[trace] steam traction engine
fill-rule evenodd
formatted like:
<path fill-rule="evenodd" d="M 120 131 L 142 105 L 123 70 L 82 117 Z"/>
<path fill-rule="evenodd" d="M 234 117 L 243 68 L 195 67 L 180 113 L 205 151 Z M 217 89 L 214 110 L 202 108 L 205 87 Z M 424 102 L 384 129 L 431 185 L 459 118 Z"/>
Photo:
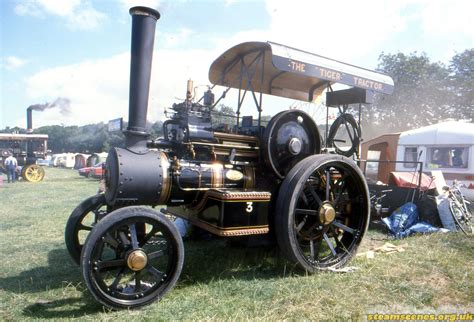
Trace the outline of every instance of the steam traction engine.
<path fill-rule="evenodd" d="M 106 163 L 106 192 L 84 200 L 71 214 L 66 229 L 66 244 L 73 259 L 80 264 L 84 279 L 93 296 L 104 305 L 114 308 L 132 308 L 148 304 L 160 298 L 175 285 L 181 271 L 184 255 L 182 238 L 166 214 L 182 218 L 218 236 L 230 237 L 262 234 L 275 237 L 280 247 L 289 260 L 310 273 L 343 265 L 354 255 L 367 228 L 369 217 L 369 195 L 363 175 L 353 160 L 338 154 L 322 153 L 322 139 L 313 118 L 301 110 L 288 110 L 276 114 L 264 128 L 261 123 L 262 93 L 307 101 L 312 101 L 335 83 L 347 84 L 353 88 L 328 93 L 326 101 L 335 106 L 370 102 L 372 92 L 391 93 L 394 83 L 388 76 L 274 43 L 251 42 L 238 45 L 225 52 L 211 66 L 209 76 L 212 84 L 239 89 L 237 127 L 226 132 L 213 131 L 210 114 L 217 103 L 211 91 L 206 92 L 202 100 L 193 103 L 190 94 L 184 102 L 173 105 L 174 115 L 164 123 L 164 139 L 150 140 L 145 128 L 155 25 L 160 13 L 148 8 L 135 7 L 130 10 L 132 17 L 132 43 L 129 118 L 126 134 L 126 148 L 111 148 Z M 257 107 L 259 118 L 255 125 L 249 117 L 240 118 L 240 109 L 246 95 L 251 95 Z M 352 140 L 357 131 L 343 122 Z M 159 211 L 146 206 L 167 206 Z"/>
<path fill-rule="evenodd" d="M 18 160 L 19 170 L 21 166 L 21 173 L 18 169 L 18 176 L 21 176 L 25 180 L 31 182 L 39 182 L 43 179 L 45 174 L 44 170 L 40 165 L 36 164 L 36 160 L 40 158 L 45 158 L 47 154 L 47 145 L 48 135 L 44 134 L 10 134 L 0 133 L 0 172 L 7 172 L 4 169 L 4 161 L 10 153 Z"/>
<path fill-rule="evenodd" d="M 41 166 L 37 164 L 37 160 L 46 158 L 48 152 L 47 148 L 48 134 L 33 134 L 32 113 L 31 105 L 27 110 L 27 134 L 8 134 L 0 133 L 0 172 L 5 172 L 4 167 L 4 160 L 11 154 L 17 159 L 19 168 L 17 168 L 18 176 L 29 182 L 39 182 L 43 180 L 45 175 L 45 171 Z"/>

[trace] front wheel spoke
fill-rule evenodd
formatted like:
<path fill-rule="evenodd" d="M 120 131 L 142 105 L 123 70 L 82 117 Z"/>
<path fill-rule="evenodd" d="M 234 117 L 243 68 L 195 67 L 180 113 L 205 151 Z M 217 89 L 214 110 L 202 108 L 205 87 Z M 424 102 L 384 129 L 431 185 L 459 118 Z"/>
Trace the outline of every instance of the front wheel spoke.
<path fill-rule="evenodd" d="M 134 292 L 139 292 L 141 289 L 141 272 L 135 272 L 135 285 Z"/>
<path fill-rule="evenodd" d="M 117 273 L 113 282 L 110 287 L 112 289 L 117 289 L 118 284 L 119 284 L 122 277 L 124 270 L 125 272 L 125 267 L 122 267 Z"/>
<path fill-rule="evenodd" d="M 117 260 L 99 261 L 97 262 L 97 266 L 98 270 L 110 269 L 120 267 L 124 267 L 126 263 L 125 264 L 125 259 L 115 259 Z"/>
<path fill-rule="evenodd" d="M 154 236 L 159 230 L 157 227 L 153 227 L 149 233 L 147 234 L 146 235 L 143 239 L 143 241 L 141 245 L 142 246 L 148 242 L 150 238 Z"/>
<path fill-rule="evenodd" d="M 333 244 L 332 243 L 329 239 L 326 233 L 324 233 L 323 236 L 324 239 L 331 251 L 334 256 L 337 256 L 337 253 L 335 249 Z"/>
<path fill-rule="evenodd" d="M 118 248 L 119 242 L 109 233 L 107 233 L 104 241 L 113 248 L 116 249 Z"/>
<path fill-rule="evenodd" d="M 166 250 L 159 250 L 148 254 L 148 258 L 149 260 L 158 258 L 163 256 L 169 252 Z"/>
<path fill-rule="evenodd" d="M 137 249 L 139 248 L 137 234 L 136 227 L 137 226 L 133 223 L 129 225 L 129 229 L 131 238 L 132 247 L 133 249 Z"/>
<path fill-rule="evenodd" d="M 164 273 L 160 271 L 154 267 L 150 265 L 149 264 L 146 268 L 148 272 L 152 275 L 159 281 L 161 281 L 164 276 Z"/>
<path fill-rule="evenodd" d="M 343 230 L 344 231 L 349 233 L 353 235 L 357 235 L 359 234 L 359 230 L 354 229 L 347 226 L 337 221 L 333 221 L 332 224 L 334 226 Z"/>
<path fill-rule="evenodd" d="M 118 235 L 119 235 L 120 240 L 123 245 L 129 245 L 130 243 L 130 242 L 125 233 L 126 232 L 120 231 Z"/>
<path fill-rule="evenodd" d="M 295 213 L 299 214 L 308 215 L 318 215 L 318 211 L 310 209 L 306 209 L 296 208 L 295 211 Z"/>

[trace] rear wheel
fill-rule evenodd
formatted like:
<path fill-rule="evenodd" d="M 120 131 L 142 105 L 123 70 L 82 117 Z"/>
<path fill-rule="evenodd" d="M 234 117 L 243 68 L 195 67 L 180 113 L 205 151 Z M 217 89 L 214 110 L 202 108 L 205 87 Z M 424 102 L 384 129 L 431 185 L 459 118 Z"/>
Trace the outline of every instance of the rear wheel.
<path fill-rule="evenodd" d="M 163 215 L 149 208 L 144 207 L 132 206 L 113 211 L 96 225 L 88 236 L 81 255 L 81 270 L 87 286 L 89 290 L 96 299 L 104 305 L 111 308 L 134 308 L 149 304 L 163 297 L 176 283 L 182 268 L 184 257 L 184 250 L 182 240 L 175 226 Z"/>
<path fill-rule="evenodd" d="M 22 171 L 22 177 L 26 180 L 30 182 L 39 182 L 43 180 L 45 173 L 44 169 L 40 166 L 35 164 L 31 164 L 24 167 Z"/>
<path fill-rule="evenodd" d="M 307 271 L 312 272 L 323 269 L 340 267 L 350 260 L 355 253 L 367 228 L 370 214 L 369 195 L 367 186 L 362 173 L 355 163 L 351 160 L 342 156 L 332 155 L 315 155 L 300 161 L 290 172 L 281 185 L 277 202 L 276 226 L 277 240 L 280 247 L 290 261 Z"/>

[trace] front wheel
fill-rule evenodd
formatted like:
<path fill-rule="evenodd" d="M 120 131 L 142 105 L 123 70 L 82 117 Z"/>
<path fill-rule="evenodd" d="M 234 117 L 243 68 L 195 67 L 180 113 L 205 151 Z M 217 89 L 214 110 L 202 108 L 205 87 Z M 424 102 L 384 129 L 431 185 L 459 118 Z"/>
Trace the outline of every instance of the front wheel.
<path fill-rule="evenodd" d="M 281 185 L 277 201 L 276 225 L 277 241 L 283 252 L 289 260 L 308 272 L 313 272 L 324 269 L 340 267 L 353 257 L 369 224 L 370 209 L 368 188 L 362 173 L 355 163 L 346 157 L 334 155 L 314 155 L 300 161 L 290 172 Z"/>
<path fill-rule="evenodd" d="M 107 207 L 104 194 L 97 194 L 86 199 L 79 204 L 73 211 L 68 219 L 65 230 L 65 241 L 67 249 L 72 259 L 79 265 L 80 263 L 80 257 L 83 245 L 89 233 L 95 224 L 107 214 Z"/>
<path fill-rule="evenodd" d="M 184 258 L 184 249 L 182 240 L 175 226 L 163 215 L 149 208 L 136 206 L 117 209 L 104 218 L 93 228 L 86 241 L 81 254 L 81 268 L 84 279 L 89 290 L 96 299 L 105 306 L 115 309 L 126 308 L 134 308 L 150 304 L 164 296 L 176 283 L 181 272 Z"/>

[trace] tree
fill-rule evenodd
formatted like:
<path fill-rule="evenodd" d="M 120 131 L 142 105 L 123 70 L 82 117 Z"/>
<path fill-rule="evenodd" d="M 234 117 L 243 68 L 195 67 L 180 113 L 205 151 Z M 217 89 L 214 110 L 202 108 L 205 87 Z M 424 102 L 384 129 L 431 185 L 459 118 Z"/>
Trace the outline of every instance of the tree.
<path fill-rule="evenodd" d="M 152 138 L 156 138 L 163 137 L 163 123 L 162 121 L 158 121 L 154 123 L 153 123 L 150 128 L 149 131 L 151 139 Z"/>
<path fill-rule="evenodd" d="M 71 127 L 67 127 L 56 125 L 51 126 L 46 126 L 35 129 L 33 132 L 39 134 L 47 134 L 49 138 L 48 139 L 48 148 L 54 152 L 52 153 L 57 153 L 68 152 L 69 146 L 69 140 L 73 131 L 71 131 Z"/>
<path fill-rule="evenodd" d="M 212 124 L 214 128 L 221 126 L 224 124 L 229 126 L 227 127 L 231 128 L 236 125 L 236 114 L 232 107 L 227 106 L 223 104 L 220 104 L 212 113 Z"/>
<path fill-rule="evenodd" d="M 454 56 L 449 67 L 450 77 L 450 86 L 454 94 L 453 102 L 454 112 L 453 111 L 454 117 L 474 120 L 474 49 L 468 49 L 461 53 Z"/>
<path fill-rule="evenodd" d="M 390 95 L 378 95 L 375 103 L 367 108 L 364 120 L 366 127 L 374 126 L 379 128 L 382 133 L 387 133 L 407 130 L 435 123 L 449 117 L 453 114 L 450 104 L 453 100 L 453 94 L 450 90 L 448 82 L 449 70 L 442 63 L 431 63 L 425 53 L 419 55 L 415 52 L 408 55 L 402 53 L 392 54 L 380 54 L 378 70 L 387 74 L 393 78 L 395 85 L 394 93 Z"/>
<path fill-rule="evenodd" d="M 1 133 L 11 133 L 26 134 L 26 129 L 20 128 L 16 126 L 12 128 L 11 128 L 7 126 L 5 129 L 1 129 L 0 132 Z"/>
<path fill-rule="evenodd" d="M 382 53 L 379 58 L 378 70 L 391 76 L 395 84 L 395 89 L 393 95 L 377 95 L 374 104 L 368 106 L 364 109 L 363 126 L 366 139 L 385 133 L 390 133 L 417 128 L 449 119 L 463 119 L 474 120 L 474 100 L 473 95 L 474 85 L 474 49 L 468 49 L 452 58 L 449 68 L 438 62 L 433 64 L 424 53 L 420 54 L 415 52 L 408 55 L 402 53 L 392 54 Z"/>

